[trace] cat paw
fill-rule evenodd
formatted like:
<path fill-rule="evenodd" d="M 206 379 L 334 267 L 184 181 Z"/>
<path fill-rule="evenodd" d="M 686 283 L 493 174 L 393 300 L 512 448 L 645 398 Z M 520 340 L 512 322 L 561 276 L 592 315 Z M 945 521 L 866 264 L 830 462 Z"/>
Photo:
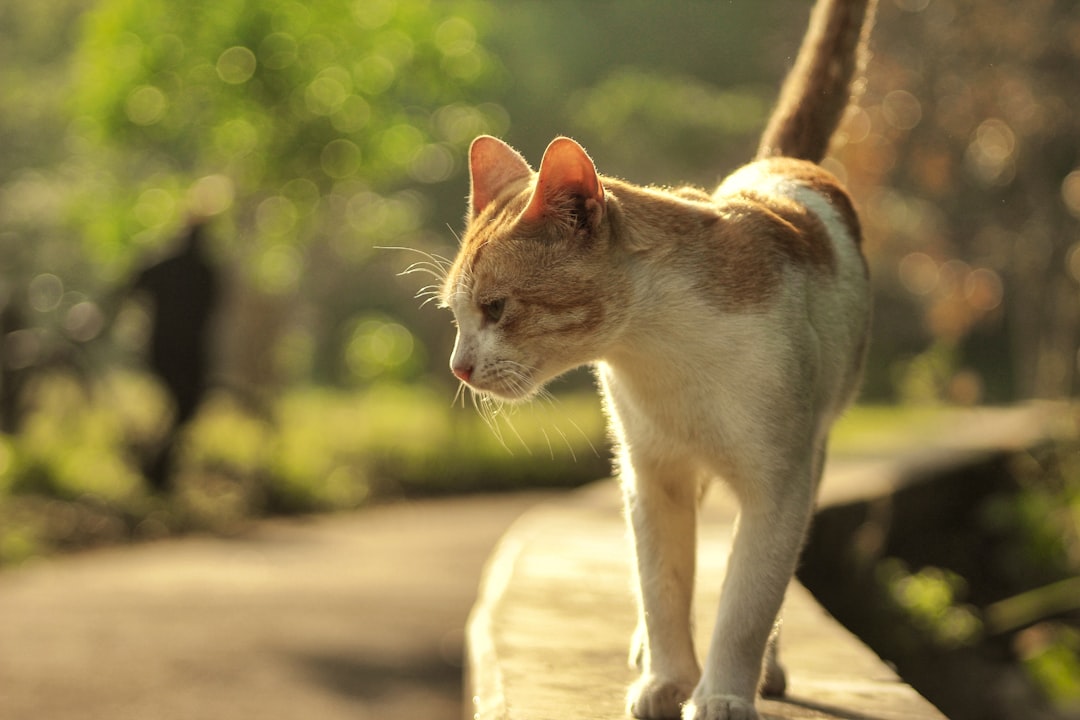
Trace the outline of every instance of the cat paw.
<path fill-rule="evenodd" d="M 643 675 L 630 689 L 628 696 L 628 710 L 634 717 L 644 720 L 678 720 L 681 716 L 682 705 L 690 696 L 696 683 L 695 679 L 683 681 L 666 679 L 651 675 Z"/>
<path fill-rule="evenodd" d="M 759 720 L 759 716 L 752 702 L 733 695 L 715 695 L 702 698 L 695 697 L 683 706 L 682 720 Z"/>

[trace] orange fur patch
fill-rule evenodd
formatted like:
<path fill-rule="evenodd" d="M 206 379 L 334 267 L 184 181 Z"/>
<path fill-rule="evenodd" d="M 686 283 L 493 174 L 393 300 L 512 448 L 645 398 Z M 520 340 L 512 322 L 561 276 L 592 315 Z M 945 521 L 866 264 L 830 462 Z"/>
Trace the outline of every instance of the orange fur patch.
<path fill-rule="evenodd" d="M 862 235 L 859 219 L 849 195 L 833 175 L 815 164 L 790 158 L 772 158 L 759 163 L 768 171 L 805 184 L 810 188 L 822 194 L 839 214 L 849 233 L 857 245 L 861 245 Z"/>

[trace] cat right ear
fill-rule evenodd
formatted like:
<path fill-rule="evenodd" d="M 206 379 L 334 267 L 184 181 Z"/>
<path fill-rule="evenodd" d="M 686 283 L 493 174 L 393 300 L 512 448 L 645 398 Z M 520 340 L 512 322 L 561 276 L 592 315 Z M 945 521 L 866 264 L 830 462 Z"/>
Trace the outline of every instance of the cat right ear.
<path fill-rule="evenodd" d="M 531 221 L 538 221 L 547 216 L 564 212 L 567 198 L 572 201 L 575 221 L 579 226 L 595 228 L 604 213 L 605 191 L 592 161 L 584 149 L 572 139 L 560 137 L 552 141 L 544 153 L 536 184 L 529 202 L 521 217 Z"/>
<path fill-rule="evenodd" d="M 470 219 L 475 218 L 497 197 L 513 183 L 529 179 L 533 172 L 531 168 L 520 154 L 504 142 L 491 136 L 484 135 L 476 138 L 470 148 Z"/>

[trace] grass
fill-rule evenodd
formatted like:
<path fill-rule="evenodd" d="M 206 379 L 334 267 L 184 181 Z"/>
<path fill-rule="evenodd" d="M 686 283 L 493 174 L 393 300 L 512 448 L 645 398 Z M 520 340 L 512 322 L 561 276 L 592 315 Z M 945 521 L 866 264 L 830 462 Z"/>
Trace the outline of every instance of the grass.
<path fill-rule="evenodd" d="M 29 408 L 18 436 L 0 435 L 0 566 L 51 552 L 194 531 L 236 532 L 252 519 L 272 514 L 349 510 L 387 497 L 506 490 L 535 486 L 573 487 L 610 472 L 602 413 L 594 393 L 584 393 L 478 413 L 473 407 L 452 404 L 451 395 L 422 385 L 381 385 L 357 391 L 308 387 L 285 392 L 266 412 L 254 413 L 225 392 L 211 396 L 179 441 L 174 492 L 164 498 L 150 493 L 140 473 L 140 458 L 162 438 L 168 402 L 144 375 L 113 374 L 100 386 L 87 388 L 65 375 L 42 376 L 29 391 Z"/>
<path fill-rule="evenodd" d="M 856 405 L 849 409 L 835 424 L 830 437 L 830 453 L 835 456 L 896 453 L 922 445 L 937 443 L 958 412 L 967 412 L 967 409 L 955 409 L 940 405 Z"/>
<path fill-rule="evenodd" d="M 158 387 L 146 376 L 128 372 L 111 374 L 100 385 L 87 388 L 66 375 L 42 376 L 29 391 L 29 408 L 19 435 L 0 437 L 0 566 L 43 553 L 194 531 L 235 532 L 254 518 L 274 514 L 348 510 L 389 497 L 506 490 L 528 487 L 573 487 L 610 473 L 610 459 L 600 402 L 590 390 L 480 413 L 464 401 L 454 404 L 447 391 L 422 385 L 378 385 L 359 390 L 306 387 L 287 391 L 262 413 L 253 413 L 228 393 L 211 396 L 180 441 L 174 493 L 164 497 L 150 494 L 140 472 L 140 461 L 162 436 L 169 405 Z M 898 451 L 912 444 L 932 441 L 950 415 L 938 407 L 853 407 L 834 430 L 833 455 Z"/>

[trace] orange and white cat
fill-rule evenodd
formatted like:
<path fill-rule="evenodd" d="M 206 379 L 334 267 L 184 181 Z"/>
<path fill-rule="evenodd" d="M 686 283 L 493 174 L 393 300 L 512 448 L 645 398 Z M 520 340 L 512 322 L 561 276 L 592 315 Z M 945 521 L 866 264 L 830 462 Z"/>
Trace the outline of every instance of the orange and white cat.
<path fill-rule="evenodd" d="M 636 559 L 641 618 L 630 652 L 642 675 L 629 691 L 629 708 L 637 718 L 756 719 L 755 692 L 782 694 L 787 680 L 775 657 L 776 619 L 811 516 L 831 424 L 858 390 L 870 318 L 870 294 L 858 219 L 840 182 L 818 166 L 847 103 L 872 13 L 868 0 L 818 0 L 803 45 L 761 142 L 757 160 L 734 173 L 711 194 L 695 189 L 666 190 L 642 187 L 598 174 L 586 152 L 572 140 L 558 137 L 546 150 L 538 173 L 510 146 L 492 137 L 477 137 L 470 150 L 471 191 L 467 230 L 442 290 L 442 302 L 453 311 L 458 330 L 450 369 L 476 392 L 510 400 L 530 398 L 549 380 L 581 364 L 595 364 L 609 413 Z M 734 491 L 741 508 L 716 623 L 702 670 L 692 645 L 691 616 L 697 507 L 706 482 L 721 477 Z"/>

